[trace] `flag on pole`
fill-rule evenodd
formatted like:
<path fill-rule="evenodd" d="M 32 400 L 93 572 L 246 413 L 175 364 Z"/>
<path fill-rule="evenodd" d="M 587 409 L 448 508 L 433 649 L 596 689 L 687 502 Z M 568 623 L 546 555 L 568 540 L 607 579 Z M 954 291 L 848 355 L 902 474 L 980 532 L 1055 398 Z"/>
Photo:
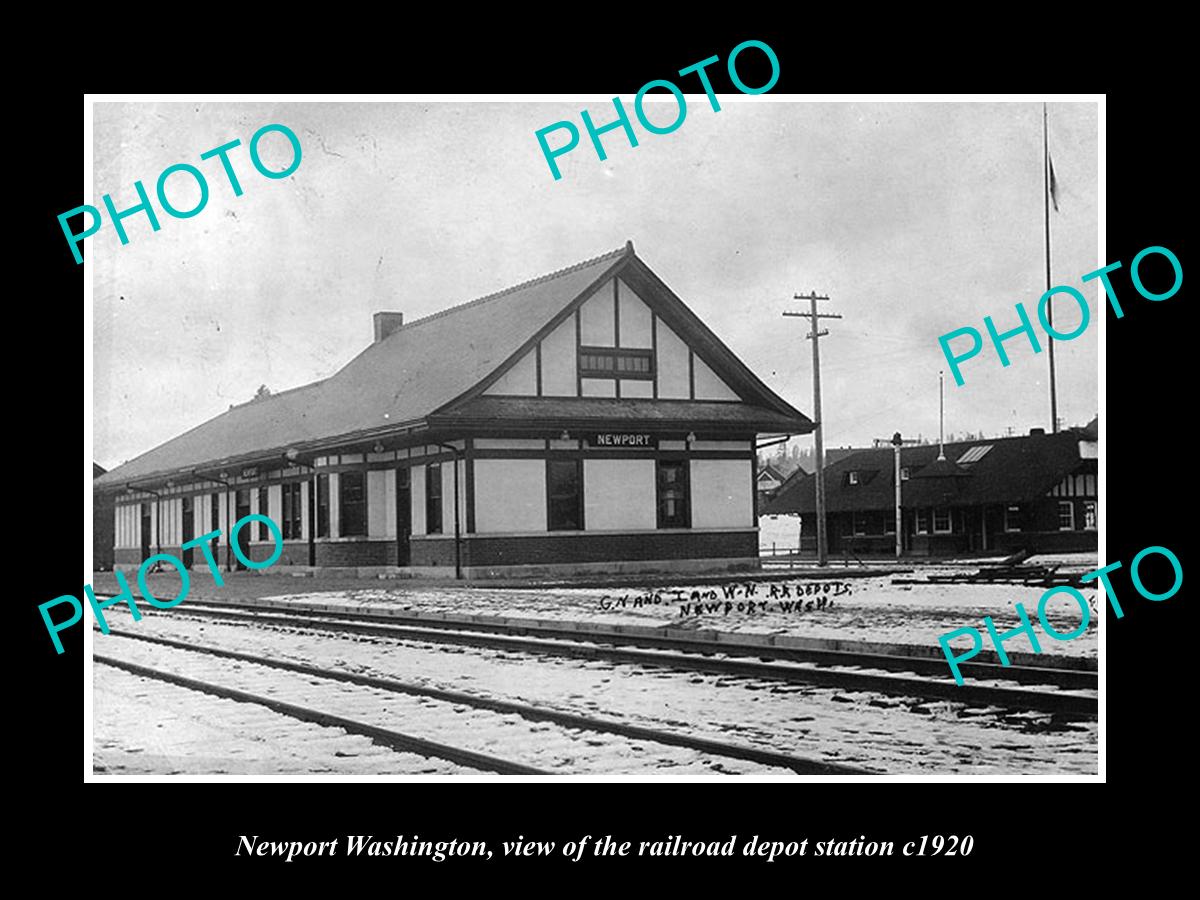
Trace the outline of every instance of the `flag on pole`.
<path fill-rule="evenodd" d="M 1059 211 L 1057 199 L 1057 193 L 1058 189 L 1051 155 L 1047 151 L 1047 155 L 1049 170 L 1049 191 L 1051 200 L 1055 211 Z"/>

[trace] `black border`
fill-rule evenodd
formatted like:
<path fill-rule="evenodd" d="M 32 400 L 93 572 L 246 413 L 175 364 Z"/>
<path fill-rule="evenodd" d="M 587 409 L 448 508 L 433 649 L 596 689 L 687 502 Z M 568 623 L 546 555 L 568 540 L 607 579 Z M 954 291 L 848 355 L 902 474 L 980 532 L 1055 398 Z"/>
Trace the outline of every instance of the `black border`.
<path fill-rule="evenodd" d="M 18 309 L 22 334 L 52 337 L 35 361 L 14 350 L 10 414 L 40 475 L 20 480 L 20 533 L 9 541 L 26 654 L 19 668 L 25 767 L 33 769 L 19 819 L 25 839 L 61 865 L 72 855 L 63 846 L 108 844 L 113 862 L 87 870 L 92 878 L 116 877 L 135 858 L 139 880 L 155 874 L 199 885 L 354 886 L 362 875 L 397 888 L 476 877 L 521 887 L 570 872 L 628 887 L 625 879 L 657 872 L 659 891 L 700 884 L 715 890 L 728 875 L 743 889 L 782 874 L 791 888 L 890 886 L 899 872 L 925 888 L 975 891 L 985 877 L 1012 890 L 1071 889 L 1107 842 L 1116 858 L 1170 857 L 1171 826 L 1154 809 L 1186 784 L 1186 646 L 1185 591 L 1160 604 L 1134 597 L 1125 571 L 1114 576 L 1126 616 L 1107 615 L 1107 787 L 1030 784 L 789 785 L 687 784 L 224 785 L 218 789 L 176 785 L 83 786 L 81 630 L 65 632 L 62 657 L 48 643 L 36 603 L 80 590 L 67 526 L 82 488 L 76 425 L 72 332 L 61 324 L 81 296 L 82 274 L 66 250 L 55 215 L 79 204 L 80 92 L 62 87 L 40 93 L 31 114 L 39 139 L 31 155 L 39 177 L 22 179 L 31 215 L 19 217 L 41 262 Z M 477 91 L 481 75 L 492 92 L 599 91 L 630 98 L 641 84 L 753 37 L 769 42 L 781 61 L 777 91 L 982 91 L 1103 90 L 1117 78 L 1090 62 L 1083 34 L 1060 23 L 1033 20 L 982 42 L 861 39 L 857 30 L 824 28 L 806 21 L 710 30 L 706 35 L 654 32 L 605 19 L 591 30 L 565 27 L 549 39 L 534 32 L 475 47 L 428 31 L 366 65 L 343 65 L 340 90 Z M 1190 173 L 1179 131 L 1180 103 L 1160 80 L 1107 94 L 1107 258 L 1127 265 L 1113 280 L 1125 304 L 1121 321 L 1108 311 L 1105 522 L 1109 559 L 1126 561 L 1149 544 L 1170 547 L 1188 569 L 1181 517 L 1189 510 L 1191 377 L 1184 291 L 1162 304 L 1142 301 L 1128 283 L 1128 261 L 1146 245 L 1169 246 L 1187 269 L 1182 219 Z M 778 861 L 767 868 L 753 860 L 596 861 L 585 870 L 559 860 L 517 860 L 476 866 L 445 863 L 419 872 L 395 859 L 320 865 L 234 858 L 239 833 L 310 839 L 371 832 L 498 840 L 514 836 L 561 841 L 582 833 L 651 841 L 680 832 L 692 839 L 752 835 L 897 839 L 903 834 L 972 833 L 977 847 L 969 860 Z M 209 65 L 202 83 L 180 76 L 175 91 L 255 90 L 240 60 Z M 329 66 L 312 56 L 287 89 L 329 89 Z M 552 879 L 557 893 L 579 883 Z M 1136 71 L 1140 63 L 1122 56 L 1120 67 Z M 1106 53 L 1107 39 L 1094 45 L 1093 57 Z"/>

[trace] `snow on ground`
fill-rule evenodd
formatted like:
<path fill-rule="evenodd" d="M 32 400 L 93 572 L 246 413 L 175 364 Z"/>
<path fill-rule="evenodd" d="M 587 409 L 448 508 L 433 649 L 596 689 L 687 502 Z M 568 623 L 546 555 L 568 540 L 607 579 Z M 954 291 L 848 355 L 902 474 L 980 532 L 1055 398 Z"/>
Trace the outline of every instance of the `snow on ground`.
<path fill-rule="evenodd" d="M 410 610 L 488 615 L 515 618 L 676 627 L 928 646 L 937 649 L 938 636 L 959 628 L 973 627 L 984 633 L 983 617 L 991 616 L 1000 633 L 1020 624 L 1015 605 L 1019 601 L 1037 628 L 1043 655 L 1097 656 L 1097 591 L 1082 590 L 1090 605 L 1088 632 L 1072 641 L 1058 641 L 1042 635 L 1036 613 L 1044 588 L 1015 585 L 896 585 L 892 576 L 839 579 L 833 571 L 827 579 L 794 578 L 783 581 L 744 581 L 732 586 L 682 584 L 663 588 L 477 588 L 454 586 L 420 587 L 379 587 L 283 594 L 268 599 L 334 605 L 360 610 L 382 605 Z M 1078 606 L 1068 597 L 1058 596 L 1049 603 L 1047 617 L 1060 633 L 1073 632 L 1081 619 Z M 1034 652 L 1028 639 L 1023 633 L 1003 644 L 1008 652 Z M 964 635 L 953 643 L 970 646 L 970 638 Z"/>
<path fill-rule="evenodd" d="M 626 738 L 616 734 L 568 728 L 554 723 L 529 721 L 515 714 L 475 708 L 465 704 L 397 693 L 273 669 L 262 665 L 228 660 L 111 635 L 105 638 L 104 652 L 121 660 L 339 715 L 352 720 L 525 764 L 556 774 L 621 774 L 651 771 L 673 774 L 751 773 L 788 774 L 787 770 L 729 758 L 715 758 L 691 749 Z M 253 727 L 243 719 L 226 719 L 234 736 Z M 298 735 L 294 748 L 301 751 L 307 741 Z M 244 708 L 267 712 L 250 704 L 236 704 Z M 341 646 L 353 650 L 353 641 Z M 181 706 L 187 710 L 195 700 Z"/>
<path fill-rule="evenodd" d="M 799 517 L 786 515 L 768 516 L 759 516 L 759 544 L 761 553 L 768 555 L 798 550 L 800 541 L 801 529 Z"/>
<path fill-rule="evenodd" d="M 1098 555 L 1093 550 L 1083 552 L 1064 552 L 1040 554 L 1030 557 L 1018 564 L 1022 566 L 1054 566 L 1062 573 L 1086 573 L 1098 569 Z M 971 557 L 946 561 L 940 564 L 967 567 L 973 566 L 978 567 L 995 566 L 1008 557 L 1003 554 L 987 558 Z"/>
<path fill-rule="evenodd" d="M 308 774 L 335 773 L 347 775 L 416 774 L 454 775 L 474 772 L 445 761 L 396 751 L 340 729 L 303 722 L 262 707 L 208 695 L 99 664 L 93 667 L 93 772 L 104 775 L 241 774 Z"/>
<path fill-rule="evenodd" d="M 178 615 L 152 615 L 128 628 L 254 654 L 492 697 L 525 702 L 578 714 L 595 715 L 718 740 L 764 747 L 790 754 L 859 765 L 886 773 L 1048 774 L 1096 772 L 1097 724 L 1092 720 L 1054 731 L 995 711 L 971 710 L 956 704 L 780 683 L 767 680 L 673 671 L 612 662 L 530 656 L 523 653 L 395 639 L 236 624 L 190 617 L 182 605 Z M 617 745 L 600 743 L 587 749 L 588 757 L 619 752 Z M 650 760 L 624 759 L 624 772 L 644 772 Z M 621 761 L 596 758 L 586 765 L 620 769 Z M 112 638 L 96 637 L 99 653 Z"/>

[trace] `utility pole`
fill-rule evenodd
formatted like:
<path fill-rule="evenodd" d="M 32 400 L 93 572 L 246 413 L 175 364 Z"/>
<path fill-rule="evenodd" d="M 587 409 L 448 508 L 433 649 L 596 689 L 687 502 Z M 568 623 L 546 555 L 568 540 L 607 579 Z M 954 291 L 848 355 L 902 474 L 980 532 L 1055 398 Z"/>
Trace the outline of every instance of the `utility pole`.
<path fill-rule="evenodd" d="M 903 556 L 903 539 L 901 457 L 901 446 L 906 445 L 918 445 L 920 440 L 904 440 L 899 432 L 895 432 L 891 439 L 876 438 L 874 442 L 876 447 L 890 445 L 894 448 L 894 478 L 895 532 L 896 536 L 895 551 L 898 560 Z"/>
<path fill-rule="evenodd" d="M 944 451 L 944 371 L 939 370 L 939 454 L 936 460 L 943 461 L 946 459 Z"/>
<path fill-rule="evenodd" d="M 817 529 L 817 560 L 819 566 L 827 566 L 827 549 L 825 495 L 820 379 L 819 337 L 827 335 L 828 331 L 819 330 L 818 320 L 822 318 L 843 318 L 838 314 L 821 314 L 817 312 L 817 300 L 829 300 L 828 296 L 819 296 L 813 291 L 807 296 L 795 293 L 794 300 L 809 300 L 811 304 L 810 312 L 784 311 L 783 316 L 809 318 L 811 331 L 805 338 L 813 340 L 813 368 L 815 463 L 815 486 Z"/>
<path fill-rule="evenodd" d="M 901 433 L 897 431 L 893 435 L 894 460 L 895 506 L 895 534 L 896 538 L 895 549 L 897 559 L 901 558 L 903 550 L 902 503 L 901 480 L 901 454 L 902 438 Z"/>
<path fill-rule="evenodd" d="M 1048 126 L 1047 107 L 1044 101 L 1043 106 L 1044 184 L 1046 292 L 1051 290 L 1051 256 L 1050 209 L 1052 190 L 1052 165 L 1048 147 Z M 1058 426 L 1055 361 L 1054 354 L 1054 339 L 1051 333 L 1047 334 L 1048 342 L 1049 375 L 1052 433 L 1057 433 Z M 1052 306 L 1053 300 L 1047 301 L 1047 324 L 1052 328 L 1053 323 Z"/>

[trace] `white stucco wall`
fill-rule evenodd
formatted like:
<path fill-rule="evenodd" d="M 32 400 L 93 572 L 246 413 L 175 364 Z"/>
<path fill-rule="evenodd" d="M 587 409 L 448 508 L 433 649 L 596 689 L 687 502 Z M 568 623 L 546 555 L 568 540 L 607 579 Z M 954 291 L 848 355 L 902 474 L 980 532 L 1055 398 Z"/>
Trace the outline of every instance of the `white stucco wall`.
<path fill-rule="evenodd" d="M 754 526 L 753 503 L 753 489 L 750 460 L 694 460 L 690 465 L 693 528 L 750 527 Z"/>
<path fill-rule="evenodd" d="M 619 289 L 620 325 L 620 347 L 648 349 L 652 347 L 651 323 L 652 313 L 650 309 L 632 289 L 618 278 Z"/>
<path fill-rule="evenodd" d="M 690 395 L 689 368 L 689 350 L 686 344 L 667 326 L 660 319 L 657 323 L 657 369 L 659 390 L 658 395 L 660 399 L 688 399 Z"/>
<path fill-rule="evenodd" d="M 584 459 L 584 477 L 585 527 L 588 531 L 651 529 L 656 528 L 655 460 Z"/>
<path fill-rule="evenodd" d="M 544 396 L 577 396 L 576 372 L 577 368 L 575 322 L 573 317 L 568 317 L 549 335 L 542 341 L 542 375 Z"/>
<path fill-rule="evenodd" d="M 387 536 L 387 522 L 386 477 L 388 473 L 384 470 L 372 470 L 367 472 L 366 486 L 367 496 L 367 536 L 373 538 L 383 538 Z"/>
<path fill-rule="evenodd" d="M 485 391 L 486 394 L 500 395 L 536 396 L 537 363 L 535 351 L 529 351 L 519 361 L 494 384 Z"/>
<path fill-rule="evenodd" d="M 419 465 L 411 468 L 410 473 L 411 517 L 411 534 L 416 535 L 422 535 L 426 533 L 425 503 L 425 467 Z"/>
<path fill-rule="evenodd" d="M 615 314 L 612 281 L 603 284 L 592 297 L 583 303 L 580 309 L 580 341 L 583 346 L 615 347 Z"/>
<path fill-rule="evenodd" d="M 700 400 L 735 401 L 740 399 L 713 371 L 699 356 L 695 356 L 693 361 L 694 369 L 695 399 Z"/>
<path fill-rule="evenodd" d="M 540 532 L 547 531 L 545 461 L 538 459 L 474 459 L 475 525 L 476 533 Z"/>
<path fill-rule="evenodd" d="M 616 385 L 614 379 L 600 378 L 585 378 L 581 380 L 582 395 L 586 397 L 616 397 Z"/>

